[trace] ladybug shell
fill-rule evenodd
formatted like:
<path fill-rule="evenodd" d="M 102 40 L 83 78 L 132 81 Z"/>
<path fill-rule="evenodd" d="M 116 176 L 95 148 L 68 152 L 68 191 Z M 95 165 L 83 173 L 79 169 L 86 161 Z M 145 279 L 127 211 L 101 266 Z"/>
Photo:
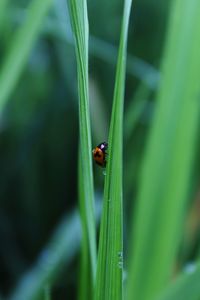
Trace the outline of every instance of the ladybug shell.
<path fill-rule="evenodd" d="M 106 152 L 108 145 L 106 142 L 103 142 L 93 149 L 93 157 L 95 161 L 99 166 L 104 167 L 106 166 L 106 162 L 105 155 L 106 157 Z"/>

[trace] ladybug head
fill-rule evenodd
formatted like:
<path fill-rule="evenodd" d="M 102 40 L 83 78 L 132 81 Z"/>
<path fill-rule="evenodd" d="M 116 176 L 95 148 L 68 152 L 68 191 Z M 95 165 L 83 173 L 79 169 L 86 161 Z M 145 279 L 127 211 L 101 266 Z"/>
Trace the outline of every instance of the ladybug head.
<path fill-rule="evenodd" d="M 108 147 L 108 143 L 104 142 L 103 142 L 96 147 L 100 148 L 102 151 L 106 151 Z"/>

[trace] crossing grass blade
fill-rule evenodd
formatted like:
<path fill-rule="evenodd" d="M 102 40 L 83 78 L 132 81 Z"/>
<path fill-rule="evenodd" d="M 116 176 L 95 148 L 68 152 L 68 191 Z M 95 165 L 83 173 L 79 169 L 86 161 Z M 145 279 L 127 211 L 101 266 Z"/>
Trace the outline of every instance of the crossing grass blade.
<path fill-rule="evenodd" d="M 198 263 L 195 267 L 195 268 L 192 272 L 186 273 L 181 274 L 176 280 L 176 281 L 171 284 L 162 295 L 162 296 L 158 297 L 157 300 L 186 300 L 190 299 L 191 300 L 199 300 L 200 296 L 200 287 L 199 283 L 200 273 L 200 264 Z"/>
<path fill-rule="evenodd" d="M 51 300 L 51 288 L 48 284 L 44 289 L 44 299 L 47 300 Z"/>
<path fill-rule="evenodd" d="M 80 215 L 77 209 L 69 215 L 64 216 L 60 223 L 56 228 L 49 241 L 45 248 L 41 252 L 33 266 L 20 278 L 16 286 L 11 295 L 6 298 L 9 300 L 33 300 L 37 299 L 38 300 L 40 296 L 43 300 L 43 293 L 45 285 L 49 285 L 53 288 L 54 287 L 59 275 L 63 274 L 64 270 L 66 270 L 70 264 L 70 263 L 79 251 L 82 237 L 82 225 L 80 221 Z M 102 206 L 100 201 L 97 201 L 96 210 L 96 219 L 98 224 L 99 222 L 101 211 Z"/>
<path fill-rule="evenodd" d="M 44 299 L 44 289 L 48 286 L 53 287 L 55 282 L 59 275 L 63 273 L 64 269 L 69 265 L 73 257 L 78 251 L 80 245 L 81 235 L 81 225 L 79 215 L 76 209 L 71 215 L 65 216 L 56 229 L 46 247 L 41 252 L 32 268 L 27 271 L 20 279 L 17 285 L 10 296 L 7 297 L 7 299 L 12 300 L 33 300 Z"/>
<path fill-rule="evenodd" d="M 150 92 L 150 89 L 143 83 L 141 83 L 136 92 L 134 96 L 131 100 L 126 111 L 125 110 L 124 131 L 124 137 L 125 141 L 128 141 L 129 137 L 130 138 L 133 131 L 137 123 L 145 109 L 145 107 L 147 104 L 147 100 L 149 96 Z"/>
<path fill-rule="evenodd" d="M 13 39 L 0 71 L 0 111 L 1 113 L 12 92 L 15 87 L 25 65 L 28 59 L 30 53 L 36 40 L 39 35 L 41 26 L 43 21 L 49 10 L 52 4 L 52 0 L 46 0 L 42 1 L 38 0 L 33 0 L 27 10 L 27 15 L 26 20 L 16 33 Z"/>
<path fill-rule="evenodd" d="M 2 33 L 3 29 L 4 28 L 2 28 L 4 24 L 3 24 L 4 22 L 5 14 L 8 3 L 8 0 L 1 0 L 0 3 L 0 34 Z"/>
<path fill-rule="evenodd" d="M 71 22 L 75 40 L 75 46 L 77 62 L 78 83 L 79 103 L 79 119 L 80 143 L 81 169 L 84 175 L 82 185 L 83 189 L 82 190 L 84 202 L 84 219 L 86 223 L 87 233 L 87 241 L 89 245 L 89 253 L 91 268 L 91 275 L 94 283 L 96 267 L 96 232 L 95 228 L 94 205 L 93 177 L 92 168 L 92 157 L 91 152 L 92 148 L 91 143 L 91 136 L 90 121 L 89 106 L 88 83 L 88 29 L 87 6 L 86 0 L 69 0 L 68 2 Z"/>
<path fill-rule="evenodd" d="M 122 283 L 123 261 L 123 248 L 122 223 L 123 219 L 122 196 L 122 143 L 123 121 L 124 92 L 125 84 L 126 56 L 127 39 L 129 19 L 131 6 L 131 1 L 127 0 L 124 4 L 124 9 L 118 57 L 113 104 L 111 120 L 108 143 L 109 144 L 108 153 L 108 157 L 105 180 L 103 212 L 100 231 L 100 237 L 98 258 L 96 283 L 95 290 L 95 300 L 107 299 L 112 300 L 118 300 L 122 299 Z"/>
<path fill-rule="evenodd" d="M 200 72 L 200 57 L 198 49 L 200 48 L 200 2 L 196 0 L 189 1 L 185 0 L 177 0 L 173 2 L 165 51 L 163 59 L 162 78 L 155 114 L 144 161 L 136 209 L 134 227 L 134 235 L 132 249 L 133 253 L 130 253 L 130 270 L 128 280 L 128 299 L 147 300 L 155 299 L 155 297 L 165 286 L 170 277 L 181 236 L 181 228 L 185 214 L 186 202 L 191 182 L 191 175 L 196 143 L 199 114 L 199 100 L 200 88 L 199 84 Z"/>
<path fill-rule="evenodd" d="M 160 75 L 156 69 L 151 65 L 138 57 L 127 54 L 127 67 L 126 72 L 133 76 L 134 76 L 139 79 L 143 82 L 153 90 L 155 90 L 158 84 L 160 77 Z M 92 55 L 98 57 L 103 60 L 109 63 L 114 65 L 116 64 L 117 54 L 117 48 L 112 44 L 108 42 L 94 36 L 90 36 L 90 51 Z"/>

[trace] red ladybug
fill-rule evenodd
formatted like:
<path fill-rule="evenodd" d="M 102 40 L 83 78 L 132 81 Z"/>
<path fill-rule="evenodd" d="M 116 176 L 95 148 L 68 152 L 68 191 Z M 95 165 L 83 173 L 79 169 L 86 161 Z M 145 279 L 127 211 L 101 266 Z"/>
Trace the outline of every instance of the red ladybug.
<path fill-rule="evenodd" d="M 101 143 L 93 149 L 93 157 L 95 161 L 99 166 L 104 167 L 106 166 L 106 153 L 107 155 L 106 151 L 108 147 L 108 143 L 104 142 Z"/>

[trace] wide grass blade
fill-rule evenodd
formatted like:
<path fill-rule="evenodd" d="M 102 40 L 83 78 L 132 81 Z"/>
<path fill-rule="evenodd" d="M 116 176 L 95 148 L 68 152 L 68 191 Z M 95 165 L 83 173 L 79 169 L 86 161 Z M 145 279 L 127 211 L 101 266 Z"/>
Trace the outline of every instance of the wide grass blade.
<path fill-rule="evenodd" d="M 39 35 L 42 23 L 50 8 L 52 4 L 52 0 L 46 0 L 42 1 L 38 0 L 33 0 L 27 10 L 27 15 L 26 20 L 16 33 L 12 41 L 7 55 L 4 60 L 3 64 L 0 71 L 0 113 L 3 109 L 12 92 L 15 87 L 25 65 L 28 59 L 30 53 L 36 40 Z"/>
<path fill-rule="evenodd" d="M 123 250 L 122 221 L 123 217 L 122 198 L 122 143 L 123 121 L 124 92 L 125 84 L 126 54 L 128 28 L 131 5 L 131 1 L 127 0 L 124 5 L 124 11 L 122 25 L 120 42 L 117 66 L 115 86 L 113 105 L 108 143 L 109 144 L 108 153 L 108 158 L 106 171 L 104 195 L 103 213 L 100 231 L 100 237 L 98 259 L 96 284 L 95 289 L 95 300 L 115 300 L 122 299 L 122 283 L 123 261 Z"/>
<path fill-rule="evenodd" d="M 166 290 L 163 294 L 162 296 L 158 297 L 158 300 L 199 300 L 200 298 L 200 286 L 199 282 L 200 276 L 200 264 L 198 263 L 195 267 L 195 269 L 191 272 L 181 274 L 176 280 L 176 281 L 171 284 Z"/>
<path fill-rule="evenodd" d="M 147 300 L 155 299 L 156 295 L 163 289 L 170 277 L 181 236 L 181 227 L 185 213 L 186 202 L 191 181 L 192 164 L 194 156 L 199 115 L 199 103 L 200 87 L 199 83 L 200 73 L 200 57 L 199 53 L 200 43 L 200 2 L 196 0 L 175 0 L 172 6 L 168 37 L 166 44 L 165 53 L 163 58 L 162 81 L 158 97 L 156 110 L 143 167 L 135 215 L 134 234 L 132 249 L 130 260 L 131 267 L 128 279 L 128 299 Z"/>
<path fill-rule="evenodd" d="M 90 119 L 89 108 L 88 83 L 88 27 L 87 8 L 87 4 L 85 0 L 69 0 L 68 2 L 72 27 L 75 39 L 75 46 L 77 62 L 78 78 L 79 106 L 79 119 L 80 141 L 81 168 L 84 175 L 82 184 L 83 188 L 84 210 L 87 232 L 87 239 L 89 246 L 92 279 L 95 279 L 96 261 L 96 232 L 95 228 L 94 205 L 93 176 L 92 170 L 91 139 Z"/>

